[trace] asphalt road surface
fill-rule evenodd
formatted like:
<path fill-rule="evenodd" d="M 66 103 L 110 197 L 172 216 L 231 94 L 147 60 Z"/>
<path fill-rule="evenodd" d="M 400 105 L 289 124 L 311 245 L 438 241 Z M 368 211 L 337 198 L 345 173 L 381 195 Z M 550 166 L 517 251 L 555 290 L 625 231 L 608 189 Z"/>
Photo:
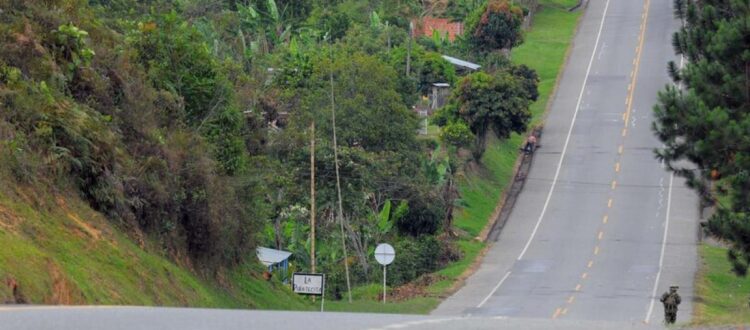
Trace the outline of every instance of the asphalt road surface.
<path fill-rule="evenodd" d="M 600 329 L 659 326 L 663 317 L 661 304 L 655 299 L 672 284 L 678 284 L 683 298 L 677 321 L 687 321 L 692 311 L 693 279 L 697 263 L 696 251 L 698 212 L 697 199 L 681 180 L 670 175 L 654 157 L 652 150 L 660 145 L 651 132 L 651 109 L 657 98 L 657 92 L 670 82 L 666 73 L 666 61 L 676 59 L 671 48 L 671 34 L 679 25 L 672 17 L 671 0 L 591 0 L 582 19 L 568 63 L 550 109 L 541 141 L 525 186 L 506 225 L 479 268 L 462 289 L 446 300 L 430 316 L 250 311 L 135 307 L 34 307 L 0 306 L 0 329 L 416 329 L 543 329 Z"/>
<path fill-rule="evenodd" d="M 672 177 L 654 157 L 653 149 L 661 145 L 651 132 L 652 108 L 657 99 L 657 92 L 670 82 L 666 70 L 666 62 L 676 59 L 671 46 L 671 35 L 679 25 L 672 17 L 672 0 L 591 0 L 576 35 L 570 59 L 551 107 L 540 143 L 545 147 L 538 150 L 525 186 L 498 241 L 487 254 L 482 265 L 461 290 L 442 303 L 432 314 L 613 321 L 631 325 L 662 322 L 663 309 L 657 298 L 672 284 L 679 285 L 682 298 L 677 321 L 688 321 L 692 310 L 693 279 L 697 264 L 698 200 L 681 179 Z"/>

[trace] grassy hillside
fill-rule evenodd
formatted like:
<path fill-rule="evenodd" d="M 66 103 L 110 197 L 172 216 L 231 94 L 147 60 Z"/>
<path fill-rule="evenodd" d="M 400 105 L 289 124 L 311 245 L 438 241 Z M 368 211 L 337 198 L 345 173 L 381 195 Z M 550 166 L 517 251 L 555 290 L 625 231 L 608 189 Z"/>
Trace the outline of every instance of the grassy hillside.
<path fill-rule="evenodd" d="M 744 324 L 750 323 L 750 310 L 748 303 L 750 296 L 750 277 L 738 277 L 731 272 L 732 266 L 727 257 L 727 249 L 704 244 L 699 249 L 701 264 L 696 283 L 696 296 L 700 298 L 696 300 L 693 318 L 693 325 L 711 325 Z"/>
<path fill-rule="evenodd" d="M 0 245 L 0 301 L 58 304 L 114 304 L 291 309 L 313 309 L 318 307 L 296 296 L 278 282 L 262 280 L 259 266 L 241 262 L 253 259 L 252 247 L 272 241 L 272 219 L 307 205 L 305 193 L 296 190 L 307 183 L 295 170 L 306 169 L 305 141 L 288 129 L 289 136 L 275 137 L 284 143 L 267 143 L 262 118 L 245 118 L 241 106 L 258 103 L 257 111 L 285 111 L 294 106 L 285 98 L 303 87 L 287 87 L 271 92 L 255 88 L 267 80 L 265 67 L 246 69 L 254 61 L 275 60 L 291 67 L 309 64 L 306 57 L 285 56 L 295 48 L 259 29 L 251 38 L 216 23 L 180 24 L 190 20 L 191 10 L 178 14 L 171 11 L 136 20 L 118 20 L 116 10 L 105 20 L 83 3 L 51 2 L 43 5 L 18 5 L 10 23 L 0 25 L 4 46 L 0 48 L 0 97 L 11 111 L 0 112 Z M 463 258 L 428 276 L 430 280 L 405 300 L 384 306 L 375 302 L 380 287 L 365 284 L 356 290 L 357 303 L 334 302 L 326 309 L 335 310 L 425 313 L 435 307 L 473 263 L 486 245 L 475 238 L 487 224 L 513 172 L 520 136 L 489 144 L 481 166 L 462 177 L 459 188 L 463 205 L 454 222 L 462 234 L 457 243 Z M 545 0 L 523 45 L 514 51 L 514 61 L 526 64 L 539 71 L 541 97 L 532 109 L 538 123 L 554 84 L 579 15 L 565 10 L 572 0 Z M 379 174 L 392 181 L 394 173 L 419 178 L 412 210 L 422 210 L 435 201 L 420 167 L 412 166 L 413 175 L 385 166 Z M 284 220 L 284 242 L 298 255 L 304 255 L 304 215 Z M 216 10 L 216 22 L 231 22 L 251 31 L 259 23 L 240 15 L 249 11 Z M 326 273 L 342 275 L 335 249 L 331 248 L 318 260 Z M 245 39 L 279 43 L 277 48 L 258 53 L 247 52 Z M 385 64 L 370 55 L 361 57 L 380 73 Z M 333 198 L 332 185 L 319 185 L 329 191 L 319 196 Z M 418 155 L 420 150 L 403 149 L 403 155 Z M 362 206 L 360 219 L 368 219 L 369 209 Z M 419 247 L 422 241 L 404 240 L 408 246 Z M 195 51 L 170 51 L 174 45 Z M 175 53 L 192 55 L 187 59 L 171 57 Z M 404 164 L 420 164 L 420 159 L 407 159 Z M 185 81 L 193 85 L 173 88 Z M 427 218 L 442 219 L 437 212 Z M 390 238 L 402 237 L 393 231 Z"/>
<path fill-rule="evenodd" d="M 288 288 L 275 281 L 268 282 L 261 278 L 258 266 L 243 266 L 219 276 L 224 279 L 223 287 L 203 281 L 185 268 L 178 266 L 156 253 L 148 252 L 148 239 L 144 240 L 145 249 L 138 246 L 100 214 L 92 210 L 74 194 L 62 191 L 41 193 L 35 189 L 3 184 L 0 191 L 0 252 L 0 302 L 22 302 L 42 304 L 99 304 L 221 307 L 238 308 L 309 309 L 310 305 L 290 292 Z"/>

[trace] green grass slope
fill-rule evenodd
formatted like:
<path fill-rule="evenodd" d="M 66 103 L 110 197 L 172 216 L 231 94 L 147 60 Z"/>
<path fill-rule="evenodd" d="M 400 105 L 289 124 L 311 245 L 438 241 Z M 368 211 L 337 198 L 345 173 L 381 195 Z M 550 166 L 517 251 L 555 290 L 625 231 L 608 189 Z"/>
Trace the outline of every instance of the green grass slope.
<path fill-rule="evenodd" d="M 227 271 L 215 281 L 201 279 L 187 269 L 174 264 L 164 257 L 140 247 L 108 222 L 104 217 L 70 194 L 48 192 L 40 193 L 30 188 L 10 187 L 6 185 L 0 191 L 0 254 L 0 302 L 22 302 L 40 304 L 78 304 L 143 305 L 283 309 L 311 309 L 311 305 L 290 292 L 289 288 L 275 281 L 265 281 L 260 275 L 260 266 L 247 266 Z"/>
<path fill-rule="evenodd" d="M 696 294 L 698 298 L 695 303 L 692 324 L 697 325 L 727 325 L 750 324 L 750 310 L 748 306 L 750 295 L 750 277 L 738 277 L 731 272 L 732 267 L 727 257 L 727 249 L 711 246 L 705 244 L 699 247 L 699 251 L 701 258 L 701 263 L 696 282 Z"/>

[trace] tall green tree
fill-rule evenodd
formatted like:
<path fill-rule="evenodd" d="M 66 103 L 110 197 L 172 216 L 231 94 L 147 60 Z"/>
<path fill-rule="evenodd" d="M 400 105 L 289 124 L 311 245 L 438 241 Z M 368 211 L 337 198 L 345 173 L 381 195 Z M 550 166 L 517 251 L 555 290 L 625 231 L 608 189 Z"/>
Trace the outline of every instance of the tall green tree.
<path fill-rule="evenodd" d="M 465 77 L 459 83 L 453 95 L 454 100 L 452 106 L 458 117 L 466 122 L 475 136 L 474 150 L 473 151 L 475 159 L 480 159 L 485 149 L 487 136 L 491 131 L 499 138 L 508 138 L 512 132 L 520 133 L 525 131 L 531 116 L 529 109 L 531 102 L 531 97 L 522 80 L 507 71 L 499 71 L 492 75 L 482 72 L 475 73 Z"/>
<path fill-rule="evenodd" d="M 706 226 L 708 232 L 732 244 L 729 257 L 733 262 L 735 274 L 746 275 L 750 260 L 750 162 L 750 4 L 746 1 L 723 0 L 675 0 L 675 14 L 683 23 L 683 27 L 673 36 L 673 45 L 677 54 L 684 57 L 686 65 L 681 69 L 673 62 L 669 63 L 668 69 L 674 81 L 684 88 L 670 86 L 660 93 L 658 103 L 654 109 L 656 119 L 653 128 L 665 147 L 657 150 L 657 157 L 664 160 L 671 170 L 687 179 L 689 185 L 699 192 L 705 203 L 716 205 L 717 211 L 709 220 Z"/>
<path fill-rule="evenodd" d="M 522 8 L 508 0 L 490 0 L 485 6 L 481 7 L 471 15 L 467 21 L 467 26 L 468 40 L 471 45 L 477 52 L 484 53 L 502 50 L 509 50 L 523 42 L 523 35 L 521 30 L 521 26 L 523 22 L 524 13 Z"/>

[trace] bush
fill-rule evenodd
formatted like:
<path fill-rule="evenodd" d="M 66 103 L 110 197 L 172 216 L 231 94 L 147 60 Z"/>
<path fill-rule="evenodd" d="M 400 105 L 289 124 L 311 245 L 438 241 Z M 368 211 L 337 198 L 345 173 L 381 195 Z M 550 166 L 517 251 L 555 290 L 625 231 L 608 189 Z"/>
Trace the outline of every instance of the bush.
<path fill-rule="evenodd" d="M 441 139 L 446 143 L 457 147 L 466 146 L 470 145 L 474 138 L 474 137 L 470 129 L 466 123 L 462 121 L 457 121 L 448 124 L 442 128 L 441 133 Z"/>
<path fill-rule="evenodd" d="M 397 222 L 397 227 L 401 233 L 417 237 L 424 235 L 431 235 L 435 233 L 441 228 L 444 217 L 444 208 L 440 199 L 434 192 L 428 193 L 416 193 L 408 200 L 409 212 Z"/>
<path fill-rule="evenodd" d="M 389 269 L 389 283 L 394 286 L 403 284 L 413 280 L 424 274 L 432 272 L 438 269 L 441 265 L 441 260 L 443 260 L 444 248 L 438 239 L 434 236 L 423 236 L 417 239 L 408 238 L 398 241 L 394 248 L 396 251 L 396 257 Z"/>

